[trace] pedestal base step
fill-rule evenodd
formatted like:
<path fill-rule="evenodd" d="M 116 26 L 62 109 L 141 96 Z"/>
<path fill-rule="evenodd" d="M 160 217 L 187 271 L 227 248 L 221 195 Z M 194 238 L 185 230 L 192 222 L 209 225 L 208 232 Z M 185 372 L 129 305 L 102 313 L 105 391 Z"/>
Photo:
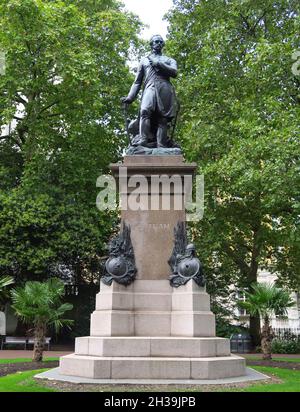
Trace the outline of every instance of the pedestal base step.
<path fill-rule="evenodd" d="M 106 357 L 179 357 L 191 358 L 212 357 L 230 356 L 230 343 L 229 339 L 219 338 L 215 337 L 211 338 L 193 338 L 171 337 L 82 337 L 76 339 L 75 350 L 75 355 L 82 355 Z"/>
<path fill-rule="evenodd" d="M 245 359 L 232 355 L 227 357 L 209 358 L 162 358 L 158 357 L 154 358 L 146 357 L 104 357 L 82 356 L 73 354 L 60 358 L 60 375 L 76 376 L 97 379 L 183 379 L 199 380 L 204 379 L 215 379 L 244 376 L 246 373 Z"/>

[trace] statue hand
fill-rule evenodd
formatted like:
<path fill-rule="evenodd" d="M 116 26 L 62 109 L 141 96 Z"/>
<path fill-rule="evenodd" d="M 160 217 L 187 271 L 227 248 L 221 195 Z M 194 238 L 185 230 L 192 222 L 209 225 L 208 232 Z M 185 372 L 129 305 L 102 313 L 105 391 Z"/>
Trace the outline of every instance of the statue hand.
<path fill-rule="evenodd" d="M 127 96 L 128 97 L 122 97 L 121 99 L 121 103 L 126 104 L 130 104 L 134 101 L 131 99 Z"/>
<path fill-rule="evenodd" d="M 157 67 L 159 64 L 159 58 L 156 58 L 152 56 L 149 57 L 150 62 L 153 67 Z"/>

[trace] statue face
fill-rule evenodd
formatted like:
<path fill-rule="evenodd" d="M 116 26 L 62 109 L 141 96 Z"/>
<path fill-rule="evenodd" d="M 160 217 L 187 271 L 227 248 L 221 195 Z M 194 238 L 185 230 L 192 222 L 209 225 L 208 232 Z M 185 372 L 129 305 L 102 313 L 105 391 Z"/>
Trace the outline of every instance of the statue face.
<path fill-rule="evenodd" d="M 163 49 L 164 45 L 164 41 L 162 37 L 160 36 L 154 36 L 151 41 L 151 44 L 152 50 L 159 52 Z"/>

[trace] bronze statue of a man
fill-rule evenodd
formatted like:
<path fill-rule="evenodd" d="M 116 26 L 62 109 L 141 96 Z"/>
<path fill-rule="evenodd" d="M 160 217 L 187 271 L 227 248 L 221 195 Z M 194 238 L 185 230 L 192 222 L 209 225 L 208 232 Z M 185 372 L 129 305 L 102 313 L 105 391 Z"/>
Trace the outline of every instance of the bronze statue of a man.
<path fill-rule="evenodd" d="M 140 111 L 139 128 L 140 140 L 139 144 L 146 147 L 153 136 L 155 137 L 158 148 L 168 147 L 168 124 L 173 120 L 176 115 L 177 110 L 176 97 L 174 88 L 170 81 L 171 77 L 175 78 L 177 75 L 177 64 L 175 60 L 163 55 L 162 52 L 165 43 L 163 39 L 160 35 L 156 35 L 151 38 L 150 43 L 152 53 L 148 56 L 143 58 L 139 66 L 136 78 L 127 97 L 122 99 L 123 103 L 130 104 L 135 100 L 144 82 L 144 89 L 141 101 Z"/>

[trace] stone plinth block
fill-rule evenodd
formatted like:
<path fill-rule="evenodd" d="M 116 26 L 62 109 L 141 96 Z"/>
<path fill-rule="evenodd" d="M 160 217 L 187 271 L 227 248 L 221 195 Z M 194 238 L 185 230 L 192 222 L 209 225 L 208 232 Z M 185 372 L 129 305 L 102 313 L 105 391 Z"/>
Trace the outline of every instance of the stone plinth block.
<path fill-rule="evenodd" d="M 132 292 L 115 292 L 111 293 L 101 293 L 96 296 L 96 311 L 103 310 L 133 310 L 134 304 L 133 296 Z"/>
<path fill-rule="evenodd" d="M 246 372 L 245 363 L 245 359 L 236 356 L 213 358 L 185 358 L 163 357 L 100 357 L 73 355 L 69 355 L 60 359 L 60 374 L 65 375 L 104 379 L 169 379 L 173 380 L 180 379 L 216 379 L 228 377 L 233 377 L 244 376 Z"/>
<path fill-rule="evenodd" d="M 134 319 L 134 336 L 171 336 L 171 312 L 163 311 L 150 311 L 148 312 L 142 311 L 135 312 Z"/>
<path fill-rule="evenodd" d="M 210 296 L 206 293 L 205 288 L 200 287 L 193 281 L 189 281 L 187 284 L 178 288 L 174 288 L 172 296 L 172 311 L 205 311 L 210 312 Z"/>
<path fill-rule="evenodd" d="M 246 374 L 246 370 L 245 359 L 235 356 L 231 355 L 230 357 L 210 358 L 193 359 L 191 362 L 191 379 L 218 379 L 232 377 L 242 376 Z"/>
<path fill-rule="evenodd" d="M 167 279 L 157 280 L 142 280 L 136 279 L 132 285 L 133 287 L 133 292 L 136 293 L 158 293 L 171 294 L 173 293 L 173 289 L 170 285 L 170 283 L 167 278 L 166 276 L 163 276 Z"/>
<path fill-rule="evenodd" d="M 134 211 L 129 210 L 122 212 L 122 217 L 126 223 L 130 225 L 131 229 L 131 240 L 133 245 L 137 270 L 137 279 L 144 280 L 160 280 L 167 279 L 170 272 L 168 261 L 172 253 L 174 245 L 174 228 L 178 222 L 185 219 L 185 211 L 157 211 L 153 210 L 145 211 Z"/>
<path fill-rule="evenodd" d="M 171 312 L 172 306 L 172 295 L 163 293 L 135 293 L 133 297 L 134 302 L 133 307 L 135 312 L 144 311 L 166 311 Z"/>
<path fill-rule="evenodd" d="M 120 285 L 115 282 L 114 281 L 110 287 L 102 283 L 101 282 L 100 293 L 97 294 L 96 299 L 96 310 L 129 310 L 129 311 L 133 310 L 133 284 L 127 287 Z"/>
<path fill-rule="evenodd" d="M 99 311 L 117 310 L 118 311 L 122 310 L 133 311 L 131 310 L 140 311 L 138 310 L 147 311 L 153 310 L 156 311 L 172 311 L 172 294 L 173 290 L 170 286 L 168 280 L 153 280 L 147 281 L 139 280 L 127 287 L 118 284 L 114 282 L 110 287 L 102 283 L 100 291 L 96 297 L 96 310 Z"/>
<path fill-rule="evenodd" d="M 207 293 L 203 292 L 189 293 L 175 293 L 178 291 L 174 291 L 172 298 L 172 310 L 175 311 L 193 311 L 191 310 L 198 311 L 210 311 L 210 297 Z"/>
<path fill-rule="evenodd" d="M 91 316 L 91 336 L 130 336 L 134 335 L 134 316 L 133 312 L 127 311 L 95 311 Z"/>
<path fill-rule="evenodd" d="M 137 279 L 154 280 L 165 279 L 169 272 L 168 260 L 171 255 L 174 244 L 174 228 L 179 221 L 185 221 L 185 192 L 188 192 L 189 180 L 194 174 L 197 168 L 196 164 L 185 164 L 182 156 L 125 156 L 124 163 L 111 165 L 111 169 L 118 183 L 122 207 L 121 212 L 121 219 L 131 226 L 131 240 L 134 248 L 136 265 L 138 272 Z M 143 205 L 139 211 L 131 205 L 129 194 L 139 186 L 136 182 L 138 176 L 142 177 L 146 185 L 140 193 L 139 204 Z M 157 179 L 161 179 L 161 183 L 157 183 Z M 163 179 L 167 178 L 168 182 Z"/>
<path fill-rule="evenodd" d="M 88 356 L 89 354 L 89 339 L 90 341 L 91 337 L 80 337 L 75 339 L 75 354 L 78 355 L 84 355 Z M 98 346 L 102 345 L 101 341 L 99 341 L 98 344 Z M 98 339 L 103 339 L 101 338 L 100 338 Z"/>
<path fill-rule="evenodd" d="M 86 356 L 68 355 L 60 358 L 60 374 L 65 375 L 85 377 L 91 377 L 101 379 L 110 379 L 111 375 L 111 359 L 107 358 L 101 358 Z"/>
<path fill-rule="evenodd" d="M 197 168 L 197 164 L 184 164 L 182 156 L 125 156 L 123 164 L 111 165 L 111 169 L 120 184 L 119 188 L 122 205 L 127 204 L 129 208 L 121 210 L 121 220 L 131 228 L 131 240 L 134 251 L 137 274 L 135 281 L 127 287 L 118 284 L 114 281 L 110 287 L 102 284 L 96 299 L 96 310 L 91 317 L 91 337 L 76 338 L 75 354 L 62 357 L 60 361 L 60 371 L 62 375 L 111 380 L 174 380 L 210 380 L 223 378 L 245 376 L 245 359 L 230 355 L 230 340 L 215 337 L 215 317 L 210 310 L 210 299 L 204 288 L 199 287 L 194 281 L 189 281 L 184 287 L 172 288 L 168 280 L 171 272 L 168 262 L 174 247 L 174 229 L 178 223 L 186 221 L 185 203 L 186 195 L 192 186 L 192 177 Z M 140 210 L 132 208 L 132 194 L 140 198 L 140 204 L 148 208 Z"/>
<path fill-rule="evenodd" d="M 114 379 L 190 379 L 190 360 L 185 358 L 178 359 L 172 358 L 115 358 L 112 360 L 111 371 L 111 378 Z"/>
<path fill-rule="evenodd" d="M 0 311 L 0 337 L 1 335 L 5 336 L 6 334 L 6 320 L 5 313 Z"/>
<path fill-rule="evenodd" d="M 119 357 L 123 356 L 130 357 L 189 357 L 193 358 L 210 357 L 219 357 L 230 356 L 230 340 L 222 338 L 197 338 L 163 337 L 124 337 L 120 338 L 116 337 L 85 337 L 76 339 L 75 348 L 75 354 L 79 355 L 108 357 L 115 356 Z"/>
<path fill-rule="evenodd" d="M 173 288 L 170 287 L 168 280 L 138 280 L 128 287 L 122 286 L 114 282 L 111 286 L 101 285 L 100 293 L 96 296 L 96 311 L 92 314 L 91 321 L 91 336 L 171 336 L 171 321 L 172 299 Z"/>
<path fill-rule="evenodd" d="M 172 312 L 171 317 L 171 336 L 211 337 L 215 337 L 215 318 L 214 314 L 210 312 L 182 311 Z"/>

